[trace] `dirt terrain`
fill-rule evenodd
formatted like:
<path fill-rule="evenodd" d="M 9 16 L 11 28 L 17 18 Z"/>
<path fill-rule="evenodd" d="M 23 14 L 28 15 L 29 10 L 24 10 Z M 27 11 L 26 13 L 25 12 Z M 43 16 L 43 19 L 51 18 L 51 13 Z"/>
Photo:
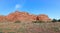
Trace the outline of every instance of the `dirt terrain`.
<path fill-rule="evenodd" d="M 3 22 L 5 23 L 0 23 L 0 33 L 60 33 L 60 22 L 54 23 L 17 23 L 7 22 Z"/>

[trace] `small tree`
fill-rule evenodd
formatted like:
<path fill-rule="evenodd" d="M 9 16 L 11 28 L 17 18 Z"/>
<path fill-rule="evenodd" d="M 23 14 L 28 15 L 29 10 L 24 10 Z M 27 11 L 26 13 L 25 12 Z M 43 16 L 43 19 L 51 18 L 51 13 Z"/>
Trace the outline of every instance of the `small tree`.
<path fill-rule="evenodd" d="M 53 19 L 52 22 L 57 22 L 57 20 L 55 19 Z"/>
<path fill-rule="evenodd" d="M 60 22 L 60 19 L 57 21 Z"/>

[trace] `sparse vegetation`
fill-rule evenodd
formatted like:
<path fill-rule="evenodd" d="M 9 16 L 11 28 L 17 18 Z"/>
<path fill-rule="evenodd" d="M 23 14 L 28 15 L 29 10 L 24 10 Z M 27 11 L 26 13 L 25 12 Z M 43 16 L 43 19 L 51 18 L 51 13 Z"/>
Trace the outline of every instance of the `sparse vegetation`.
<path fill-rule="evenodd" d="M 0 33 L 4 33 L 5 32 L 0 32 Z"/>
<path fill-rule="evenodd" d="M 1 31 L 4 29 L 0 28 L 0 32 Z"/>
<path fill-rule="evenodd" d="M 10 28 L 5 28 L 5 30 L 13 30 Z"/>
<path fill-rule="evenodd" d="M 20 23 L 22 22 L 18 20 L 16 21 L 14 22 L 16 23 Z"/>
<path fill-rule="evenodd" d="M 32 21 L 32 23 L 43 23 L 45 21 L 36 20 L 38 21 Z"/>
<path fill-rule="evenodd" d="M 17 24 L 13 23 L 10 23 L 8 26 L 8 22 L 6 25 L 5 23 L 3 24 L 0 23 L 0 32 L 2 32 L 7 33 L 5 32 L 10 33 L 50 33 L 48 32 L 53 33 L 56 32 L 60 32 L 60 22 L 58 23 L 40 23 L 40 20 L 39 23 L 32 23 L 26 24 L 28 23 L 22 23 L 18 24 L 17 22 Z M 2 31 L 2 29 L 3 29 L 3 30 Z M 52 31 L 53 32 L 51 32 L 51 31 Z"/>
<path fill-rule="evenodd" d="M 53 30 L 56 32 L 60 31 L 59 27 L 53 27 Z"/>
<path fill-rule="evenodd" d="M 10 33 L 16 33 L 14 32 L 7 32 Z"/>

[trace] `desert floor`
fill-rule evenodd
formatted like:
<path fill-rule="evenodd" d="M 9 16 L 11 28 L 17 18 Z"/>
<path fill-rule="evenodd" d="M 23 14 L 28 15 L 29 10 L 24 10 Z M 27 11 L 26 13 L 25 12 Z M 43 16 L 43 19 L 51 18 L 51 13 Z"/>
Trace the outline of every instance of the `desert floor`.
<path fill-rule="evenodd" d="M 2 22 L 4 23 L 0 23 L 0 33 L 60 33 L 60 22 L 52 23 L 12 23 Z"/>

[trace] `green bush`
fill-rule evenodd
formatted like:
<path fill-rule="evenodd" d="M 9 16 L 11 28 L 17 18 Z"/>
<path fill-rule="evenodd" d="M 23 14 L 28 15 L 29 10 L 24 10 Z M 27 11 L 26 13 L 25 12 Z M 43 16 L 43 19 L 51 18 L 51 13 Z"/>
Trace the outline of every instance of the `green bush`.
<path fill-rule="evenodd" d="M 43 23 L 45 21 L 36 20 L 38 21 L 32 21 L 32 23 Z"/>
<path fill-rule="evenodd" d="M 60 22 L 60 19 L 57 21 Z"/>
<path fill-rule="evenodd" d="M 21 21 L 17 21 L 19 20 L 15 21 L 15 23 L 21 23 Z"/>
<path fill-rule="evenodd" d="M 53 19 L 52 22 L 57 22 L 57 20 L 55 19 Z"/>

